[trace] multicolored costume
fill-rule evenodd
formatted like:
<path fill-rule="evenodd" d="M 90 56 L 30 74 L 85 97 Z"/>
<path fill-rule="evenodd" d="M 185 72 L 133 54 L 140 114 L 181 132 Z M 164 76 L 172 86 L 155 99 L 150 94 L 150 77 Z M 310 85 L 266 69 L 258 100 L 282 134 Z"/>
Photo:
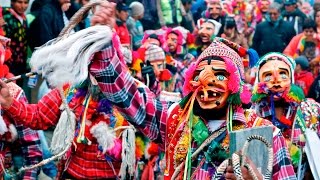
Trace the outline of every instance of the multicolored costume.
<path fill-rule="evenodd" d="M 88 70 L 88 65 L 83 61 L 92 59 L 96 62 L 107 57 L 115 52 L 121 52 L 120 41 L 114 32 L 104 26 L 93 26 L 73 34 L 67 38 L 54 43 L 50 43 L 34 52 L 31 59 L 31 63 L 35 69 L 39 68 L 47 79 L 50 85 L 56 85 L 57 87 L 43 97 L 38 104 L 28 104 L 15 100 L 10 107 L 6 109 L 6 113 L 25 125 L 34 129 L 46 129 L 52 126 L 56 126 L 51 143 L 51 150 L 55 157 L 64 155 L 60 164 L 60 174 L 57 179 L 65 178 L 84 179 L 96 179 L 119 178 L 124 179 L 134 176 L 136 165 L 135 129 L 123 118 L 97 86 L 96 82 L 92 76 L 88 76 L 88 73 L 76 73 L 74 80 L 85 78 L 76 85 L 71 85 L 71 79 L 66 68 L 68 62 L 74 63 L 76 61 L 68 61 L 73 57 L 81 63 L 77 64 L 86 68 L 70 68 L 71 71 L 76 72 L 83 70 Z M 60 62 L 58 60 L 61 54 L 65 54 L 68 50 L 70 54 Z M 121 53 L 121 62 L 124 66 L 126 72 L 129 72 Z M 95 48 L 99 49 L 103 48 L 104 50 L 93 54 Z M 113 47 L 106 46 L 111 41 L 115 42 Z M 55 69 L 49 66 L 55 63 Z M 58 71 L 59 76 L 55 76 L 56 71 Z M 86 43 L 91 44 L 89 49 Z M 52 55 L 48 58 L 48 52 Z M 60 83 L 52 83 L 54 80 Z M 79 54 L 73 52 L 84 52 Z M 74 50 L 75 47 L 80 49 Z M 51 69 L 50 72 L 45 71 Z M 64 75 L 60 75 L 62 71 Z"/>
<path fill-rule="evenodd" d="M 215 171 L 216 166 L 220 163 L 227 157 L 228 143 L 227 131 L 246 128 L 246 120 L 241 107 L 241 103 L 251 99 L 247 90 L 242 86 L 243 68 L 242 61 L 239 55 L 233 50 L 220 41 L 220 39 L 215 39 L 208 49 L 205 50 L 194 65 L 190 66 L 186 78 L 186 84 L 185 88 L 187 96 L 179 103 L 174 104 L 170 107 L 166 102 L 162 102 L 156 99 L 153 93 L 145 86 L 137 83 L 124 68 L 123 63 L 119 60 L 117 51 L 113 50 L 112 53 L 104 53 L 108 49 L 113 48 L 111 43 L 106 50 L 99 53 L 101 58 L 92 60 L 90 72 L 96 79 L 100 88 L 111 103 L 115 104 L 124 117 L 138 128 L 153 141 L 163 144 L 166 155 L 166 162 L 165 179 L 170 179 L 173 175 L 176 167 L 186 160 L 187 167 L 185 172 L 177 172 L 181 175 L 190 173 L 189 175 L 196 178 L 206 177 L 210 178 Z M 228 111 L 227 121 L 213 121 L 218 123 L 214 125 L 210 125 L 212 121 L 203 118 L 206 111 L 200 108 L 195 108 L 200 99 L 211 99 L 213 95 L 212 90 L 207 90 L 203 85 L 208 85 L 210 78 L 200 78 L 195 74 L 199 71 L 197 66 L 211 57 L 215 58 L 219 57 L 221 62 L 226 64 L 226 68 L 223 72 L 230 73 L 229 82 L 227 88 L 231 96 L 226 96 L 228 100 L 224 110 Z M 274 159 L 273 178 L 279 179 L 286 178 L 296 178 L 293 169 L 283 136 L 277 133 L 274 137 Z M 218 138 L 209 145 L 208 149 L 201 152 L 194 162 L 191 162 L 191 153 L 212 133 L 216 134 Z M 207 104 L 216 107 L 220 107 L 221 103 L 217 100 Z M 224 77 L 219 74 L 214 75 L 221 81 L 225 81 Z M 217 90 L 220 96 L 223 92 Z"/>
<path fill-rule="evenodd" d="M 298 166 L 301 151 L 305 144 L 304 132 L 306 128 L 312 128 L 320 135 L 319 119 L 320 109 L 320 104 L 314 101 L 313 99 L 305 98 L 302 89 L 295 85 L 294 84 L 294 69 L 296 64 L 294 60 L 280 53 L 268 53 L 260 59 L 260 60 L 257 64 L 258 71 L 252 99 L 254 113 L 250 114 L 254 117 L 256 113 L 260 117 L 268 119 L 274 125 L 279 129 L 287 141 L 294 166 Z M 285 64 L 277 66 L 267 64 L 268 62 L 272 63 L 273 62 L 279 64 L 283 61 Z M 251 118 L 256 120 L 252 123 L 259 123 L 259 118 Z M 269 68 L 266 70 L 261 68 Z M 267 67 L 268 65 L 273 67 Z"/>

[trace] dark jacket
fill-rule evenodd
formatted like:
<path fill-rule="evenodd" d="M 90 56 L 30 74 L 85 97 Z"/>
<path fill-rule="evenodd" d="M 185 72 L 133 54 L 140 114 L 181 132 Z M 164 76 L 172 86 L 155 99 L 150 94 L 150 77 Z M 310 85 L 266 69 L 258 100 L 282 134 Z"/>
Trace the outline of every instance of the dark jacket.
<path fill-rule="evenodd" d="M 316 101 L 320 103 L 320 75 L 318 75 L 318 76 L 313 82 L 310 88 L 308 95 L 309 98 L 313 98 Z"/>
<path fill-rule="evenodd" d="M 288 22 L 295 28 L 296 34 L 298 34 L 302 32 L 304 30 L 302 29 L 303 23 L 307 17 L 298 7 L 294 12 L 290 12 L 290 13 L 286 11 L 283 11 L 282 14 L 283 19 Z"/>
<path fill-rule="evenodd" d="M 284 21 L 281 19 L 276 23 L 275 23 L 268 21 L 268 20 L 261 23 L 256 26 L 256 30 L 254 35 L 253 40 L 252 48 L 256 50 L 258 53 L 260 57 L 264 55 L 269 52 L 283 52 L 283 51 L 289 43 L 291 39 L 295 36 L 295 31 L 293 27 L 289 23 Z"/>
<path fill-rule="evenodd" d="M 34 49 L 34 47 L 38 47 L 44 44 L 48 41 L 53 39 L 56 38 L 64 27 L 63 12 L 62 13 L 61 7 L 58 1 L 59 0 L 53 0 L 53 1 L 47 4 L 46 4 L 36 12 L 34 12 L 34 13 L 36 17 L 34 21 L 30 24 L 29 32 L 30 42 L 31 48 Z M 77 4 L 73 3 L 71 3 L 71 7 L 65 13 L 68 19 L 70 19 L 75 12 L 80 8 Z M 78 26 L 75 30 L 79 30 Z"/>

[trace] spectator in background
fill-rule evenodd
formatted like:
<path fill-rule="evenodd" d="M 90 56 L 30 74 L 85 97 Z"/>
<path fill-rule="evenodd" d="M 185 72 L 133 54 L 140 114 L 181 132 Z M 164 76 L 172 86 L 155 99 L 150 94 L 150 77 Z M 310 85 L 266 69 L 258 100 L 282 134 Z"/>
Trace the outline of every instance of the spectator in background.
<path fill-rule="evenodd" d="M 148 7 L 146 8 L 145 9 L 143 19 L 141 19 L 141 22 L 143 26 L 144 30 L 146 30 L 153 29 L 151 30 L 159 29 L 160 27 L 158 15 L 157 10 L 157 0 L 143 0 L 139 1 L 145 6 L 143 7 Z"/>
<path fill-rule="evenodd" d="M 316 34 L 317 32 L 316 37 L 319 41 L 320 39 L 320 8 L 319 10 L 314 12 L 314 20 L 316 24 Z"/>
<path fill-rule="evenodd" d="M 313 74 L 307 70 L 309 70 L 309 63 L 306 57 L 304 56 L 300 56 L 295 59 L 296 65 L 294 74 L 295 80 L 295 84 L 303 89 L 304 94 L 307 96 L 312 83 L 313 83 L 314 79 Z"/>
<path fill-rule="evenodd" d="M 141 18 L 142 20 L 144 13 L 144 7 L 142 3 L 135 1 L 131 3 L 129 7 L 130 7 L 131 11 L 129 18 L 127 20 L 127 27 L 132 38 L 133 48 L 133 50 L 137 50 L 142 44 L 142 41 L 144 33 L 142 24 L 140 21 Z"/>
<path fill-rule="evenodd" d="M 221 5 L 220 0 L 209 0 L 207 7 L 207 9 L 204 13 L 204 17 L 210 19 L 212 19 L 220 23 L 221 25 L 221 27 L 217 35 L 219 37 L 220 37 L 224 30 L 226 15 L 222 10 L 222 6 Z"/>
<path fill-rule="evenodd" d="M 253 43 L 252 48 L 256 50 L 258 52 L 259 56 L 262 56 L 269 52 L 283 52 L 283 51 L 289 43 L 291 39 L 295 36 L 295 33 L 294 29 L 290 23 L 283 20 L 280 14 L 281 10 L 281 5 L 277 3 L 274 3 L 269 6 L 268 14 L 266 17 L 266 21 L 261 23 L 257 25 L 255 33 L 253 39 Z"/>
<path fill-rule="evenodd" d="M 157 0 L 157 9 L 159 20 L 161 27 L 166 26 L 170 27 L 174 27 L 179 26 L 182 21 L 182 17 L 186 15 L 184 8 L 181 2 L 181 0 Z"/>
<path fill-rule="evenodd" d="M 248 42 L 244 35 L 245 34 L 240 34 L 237 29 L 236 23 L 233 17 L 227 17 L 225 22 L 224 33 L 220 36 L 238 44 L 247 49 L 248 47 Z"/>
<path fill-rule="evenodd" d="M 302 2 L 301 6 L 299 8 L 301 11 L 302 12 L 308 17 L 306 18 L 313 18 L 314 12 L 312 7 L 309 2 Z"/>
<path fill-rule="evenodd" d="M 254 15 L 256 19 L 257 24 L 258 24 L 265 21 L 266 17 L 266 16 L 268 13 L 268 9 L 270 5 L 270 1 L 268 0 L 259 0 L 255 9 L 255 15 Z"/>
<path fill-rule="evenodd" d="M 316 79 L 313 82 L 309 90 L 308 95 L 309 98 L 312 98 L 319 103 L 320 103 L 320 75 L 318 75 Z"/>
<path fill-rule="evenodd" d="M 195 25 L 192 14 L 190 10 L 191 8 L 192 0 L 181 0 L 182 3 L 184 7 L 186 13 L 185 17 L 184 15 L 182 19 L 181 26 L 182 26 L 186 29 L 190 31 L 192 33 L 195 29 L 196 28 Z"/>
<path fill-rule="evenodd" d="M 51 0 L 51 1 L 38 9 L 37 10 L 35 19 L 30 25 L 29 37 L 30 43 L 32 50 L 36 47 L 38 47 L 53 39 L 57 37 L 66 24 L 68 24 L 69 20 L 75 12 L 79 10 L 80 6 L 76 4 L 69 0 Z M 81 29 L 78 25 L 74 30 L 76 31 Z"/>
<path fill-rule="evenodd" d="M 194 0 L 191 7 L 191 11 L 193 15 L 193 18 L 195 22 L 199 20 L 201 17 L 202 19 L 202 14 L 207 8 L 207 0 Z"/>
<path fill-rule="evenodd" d="M 131 42 L 130 34 L 129 33 L 126 23 L 127 20 L 129 15 L 128 12 L 131 9 L 124 3 L 117 3 L 116 8 L 116 22 L 115 27 L 114 27 L 120 39 L 120 41 L 123 47 L 125 47 L 130 48 Z"/>
<path fill-rule="evenodd" d="M 314 3 L 313 8 L 314 12 L 319 11 L 320 9 L 320 1 L 318 1 Z"/>
<path fill-rule="evenodd" d="M 318 39 L 317 41 L 316 34 L 316 25 L 314 21 L 310 19 L 306 19 L 304 23 L 303 24 L 303 33 L 301 33 L 295 36 L 290 42 L 284 51 L 284 55 L 285 54 L 294 58 L 296 58 L 299 56 L 304 55 L 310 61 L 320 55 L 320 43 Z"/>
<path fill-rule="evenodd" d="M 284 3 L 285 10 L 282 13 L 282 17 L 283 15 L 284 20 L 288 22 L 294 27 L 296 34 L 298 34 L 302 32 L 302 26 L 305 19 L 307 18 L 305 14 L 298 8 L 297 4 L 297 0 L 285 0 Z"/>
<path fill-rule="evenodd" d="M 11 0 L 11 8 L 3 8 L 3 17 L 5 24 L 3 29 L 6 37 L 11 39 L 10 47 L 12 54 L 11 58 L 6 62 L 11 72 L 15 75 L 19 75 L 28 72 L 27 65 L 27 49 L 28 45 L 27 36 L 27 23 L 25 13 L 27 9 L 29 4 L 29 0 Z M 19 79 L 21 80 L 17 80 L 17 84 L 21 87 L 23 87 L 24 79 Z"/>

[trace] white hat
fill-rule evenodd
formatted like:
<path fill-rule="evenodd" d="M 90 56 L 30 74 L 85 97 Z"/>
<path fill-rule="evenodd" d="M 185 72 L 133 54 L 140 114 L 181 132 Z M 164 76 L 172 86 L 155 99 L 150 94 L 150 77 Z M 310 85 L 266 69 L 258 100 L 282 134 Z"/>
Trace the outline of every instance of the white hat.
<path fill-rule="evenodd" d="M 210 19 L 206 19 L 202 18 L 198 20 L 197 23 L 198 29 L 200 29 L 201 25 L 206 22 L 209 22 L 213 24 L 215 28 L 214 33 L 214 35 L 217 35 L 218 34 L 220 29 L 222 25 L 222 24 L 216 21 L 217 20 Z"/>
<path fill-rule="evenodd" d="M 131 11 L 131 16 L 134 17 L 139 16 L 144 14 L 144 7 L 142 3 L 135 1 L 131 3 L 129 7 L 130 7 Z"/>

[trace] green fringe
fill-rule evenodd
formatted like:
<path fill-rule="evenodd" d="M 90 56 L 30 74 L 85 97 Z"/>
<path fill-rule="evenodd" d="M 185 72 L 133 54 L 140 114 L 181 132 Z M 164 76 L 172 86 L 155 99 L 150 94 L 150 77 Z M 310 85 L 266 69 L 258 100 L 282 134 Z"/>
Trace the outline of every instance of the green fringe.
<path fill-rule="evenodd" d="M 227 100 L 229 104 L 236 105 L 241 105 L 240 93 L 238 92 L 234 94 L 231 94 L 228 98 L 228 100 Z"/>
<path fill-rule="evenodd" d="M 253 101 L 251 102 L 258 102 L 262 100 L 262 99 L 267 97 L 269 95 L 262 93 L 254 93 L 252 96 L 251 100 Z"/>
<path fill-rule="evenodd" d="M 299 163 L 301 150 L 299 149 L 295 154 L 291 154 L 291 158 L 293 166 L 296 167 L 297 167 Z"/>
<path fill-rule="evenodd" d="M 184 108 L 184 107 L 192 95 L 193 92 L 190 93 L 186 96 L 183 98 L 182 99 L 179 103 L 180 107 L 183 108 Z"/>
<path fill-rule="evenodd" d="M 209 136 L 209 132 L 207 127 L 204 123 L 198 116 L 195 116 L 193 117 L 198 119 L 193 121 L 196 123 L 194 123 L 193 127 L 192 136 L 197 144 L 197 145 L 201 145 Z M 196 120 L 198 122 L 195 122 Z"/>
<path fill-rule="evenodd" d="M 290 90 L 288 95 L 292 98 L 297 102 L 301 102 L 304 98 L 305 100 L 305 96 L 303 90 L 298 86 L 294 84 L 291 84 Z"/>

